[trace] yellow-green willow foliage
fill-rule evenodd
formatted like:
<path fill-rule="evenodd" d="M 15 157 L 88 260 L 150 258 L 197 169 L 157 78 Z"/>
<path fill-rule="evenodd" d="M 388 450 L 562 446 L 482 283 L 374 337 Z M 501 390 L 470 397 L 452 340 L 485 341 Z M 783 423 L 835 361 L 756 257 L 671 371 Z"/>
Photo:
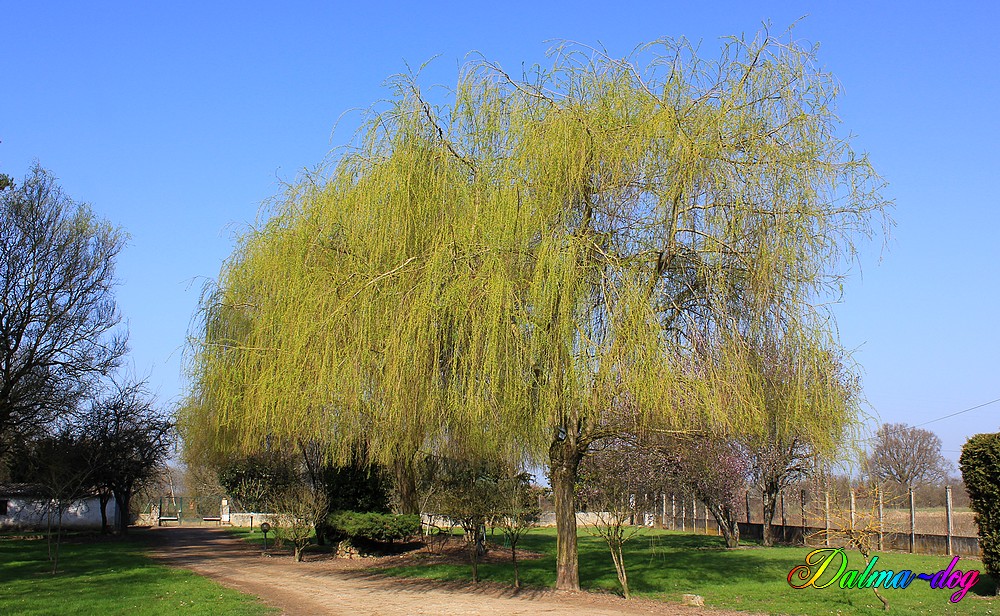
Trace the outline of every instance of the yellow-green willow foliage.
<path fill-rule="evenodd" d="M 565 432 L 583 448 L 623 406 L 634 423 L 681 429 L 732 428 L 760 420 L 759 404 L 725 404 L 733 391 L 710 386 L 702 348 L 725 339 L 733 313 L 765 314 L 777 324 L 805 319 L 853 251 L 853 240 L 870 237 L 884 207 L 878 175 L 836 133 L 835 81 L 817 68 L 811 51 L 763 37 L 751 42 L 734 39 L 715 62 L 703 60 L 684 42 L 659 41 L 625 61 L 570 46 L 553 51 L 553 64 L 518 82 L 487 62 L 464 69 L 449 106 L 431 106 L 410 79 L 398 79 L 390 108 L 369 118 L 355 146 L 289 190 L 265 224 L 241 237 L 214 290 L 206 295 L 192 366 L 192 393 L 183 422 L 232 448 L 256 448 L 266 439 L 308 439 L 326 443 L 332 458 L 344 460 L 359 443 L 381 463 L 441 445 L 544 459 Z"/>

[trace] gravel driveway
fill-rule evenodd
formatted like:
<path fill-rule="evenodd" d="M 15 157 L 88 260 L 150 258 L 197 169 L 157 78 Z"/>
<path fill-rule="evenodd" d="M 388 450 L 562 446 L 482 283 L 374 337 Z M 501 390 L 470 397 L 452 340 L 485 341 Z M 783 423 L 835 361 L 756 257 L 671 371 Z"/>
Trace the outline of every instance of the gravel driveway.
<path fill-rule="evenodd" d="M 370 561 L 322 558 L 295 564 L 289 556 L 263 556 L 259 550 L 219 528 L 207 527 L 162 527 L 149 530 L 153 557 L 166 564 L 192 570 L 229 587 L 258 596 L 267 604 L 279 608 L 286 615 L 384 615 L 389 616 L 419 614 L 446 616 L 473 615 L 520 615 L 587 616 L 635 615 L 732 616 L 739 613 L 704 609 L 644 600 L 627 601 L 616 597 L 583 592 L 573 593 L 548 590 L 524 590 L 517 592 L 510 588 L 492 584 L 473 585 L 386 577 L 363 570 L 371 567 Z"/>

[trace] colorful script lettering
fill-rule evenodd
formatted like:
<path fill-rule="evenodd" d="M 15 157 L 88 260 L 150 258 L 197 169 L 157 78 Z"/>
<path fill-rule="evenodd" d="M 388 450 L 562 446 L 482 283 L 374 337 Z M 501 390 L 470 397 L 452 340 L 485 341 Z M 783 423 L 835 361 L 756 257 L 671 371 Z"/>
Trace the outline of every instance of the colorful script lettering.
<path fill-rule="evenodd" d="M 836 583 L 843 589 L 852 588 L 865 589 L 870 588 L 905 589 L 916 579 L 929 581 L 931 589 L 959 589 L 950 596 L 950 602 L 958 603 L 978 581 L 979 571 L 971 570 L 964 573 L 955 567 L 959 560 L 958 556 L 954 557 L 948 567 L 934 574 L 921 573 L 915 574 L 909 570 L 895 572 L 891 570 L 875 570 L 878 555 L 872 557 L 863 571 L 849 569 L 848 557 L 843 548 L 821 548 L 811 552 L 806 556 L 804 564 L 794 567 L 788 574 L 788 582 L 794 589 L 803 589 L 811 586 L 818 589 L 828 588 Z"/>

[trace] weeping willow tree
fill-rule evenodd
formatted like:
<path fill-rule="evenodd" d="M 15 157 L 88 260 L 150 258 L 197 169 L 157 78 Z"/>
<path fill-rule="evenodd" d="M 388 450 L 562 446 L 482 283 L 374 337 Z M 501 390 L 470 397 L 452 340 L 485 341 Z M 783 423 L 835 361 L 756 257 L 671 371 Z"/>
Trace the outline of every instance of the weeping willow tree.
<path fill-rule="evenodd" d="M 202 305 L 192 364 L 192 392 L 181 420 L 192 440 L 219 451 L 254 450 L 266 442 L 303 438 L 323 443 L 332 461 L 346 461 L 361 448 L 375 462 L 404 469 L 421 450 L 522 459 L 548 464 L 558 521 L 558 588 L 578 588 L 574 486 L 580 461 L 594 440 L 622 430 L 728 430 L 762 421 L 760 404 L 731 404 L 733 388 L 715 387 L 710 349 L 727 345 L 734 311 L 769 315 L 776 323 L 808 319 L 859 239 L 870 237 L 884 207 L 880 181 L 867 161 L 836 135 L 834 79 L 817 68 L 812 50 L 764 36 L 729 41 L 718 60 L 705 61 L 684 41 L 659 40 L 622 61 L 572 44 L 554 49 L 551 66 L 517 80 L 485 61 L 464 68 L 449 103 L 433 106 L 410 77 L 397 78 L 389 108 L 372 115 L 352 147 L 290 189 L 263 224 L 243 235 Z"/>

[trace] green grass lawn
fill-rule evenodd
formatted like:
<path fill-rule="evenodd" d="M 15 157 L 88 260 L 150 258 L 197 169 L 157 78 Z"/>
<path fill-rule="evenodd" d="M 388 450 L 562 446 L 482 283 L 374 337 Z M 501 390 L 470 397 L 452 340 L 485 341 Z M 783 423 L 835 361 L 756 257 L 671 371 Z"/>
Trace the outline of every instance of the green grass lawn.
<path fill-rule="evenodd" d="M 146 554 L 142 540 L 77 535 L 64 540 L 60 553 L 59 573 L 52 575 L 45 538 L 29 539 L 0 536 L 0 614 L 37 615 L 65 614 L 102 616 L 116 614 L 141 615 L 181 614 L 214 616 L 271 614 L 275 612 L 251 596 L 239 593 L 193 573 L 156 564 Z"/>
<path fill-rule="evenodd" d="M 797 590 L 790 587 L 786 579 L 792 568 L 803 563 L 811 548 L 785 547 L 726 550 L 721 538 L 684 534 L 667 531 L 646 531 L 626 545 L 627 570 L 632 594 L 668 601 L 680 601 L 682 593 L 702 594 L 708 607 L 720 607 L 772 614 L 882 614 L 881 605 L 870 589 L 841 589 L 837 585 L 824 589 L 809 588 Z M 1000 601 L 984 597 L 994 593 L 994 584 L 981 572 L 980 581 L 958 605 L 948 602 L 953 590 L 931 590 L 927 582 L 916 579 L 905 589 L 880 590 L 890 603 L 892 614 L 1000 614 Z M 608 550 L 602 541 L 581 532 L 579 545 L 581 586 L 590 590 L 619 592 L 618 582 Z M 543 553 L 545 557 L 520 563 L 522 581 L 527 586 L 552 587 L 555 581 L 555 529 L 534 529 L 521 541 L 524 548 Z M 880 553 L 875 569 L 934 573 L 950 564 L 950 557 Z M 471 580 L 469 565 L 428 564 L 419 566 L 397 567 L 386 570 L 391 575 L 449 580 Z M 480 565 L 480 579 L 513 584 L 513 575 L 509 562 Z M 981 561 L 962 557 L 957 569 L 983 569 Z M 855 551 L 849 554 L 849 569 L 864 570 L 864 562 Z"/>

